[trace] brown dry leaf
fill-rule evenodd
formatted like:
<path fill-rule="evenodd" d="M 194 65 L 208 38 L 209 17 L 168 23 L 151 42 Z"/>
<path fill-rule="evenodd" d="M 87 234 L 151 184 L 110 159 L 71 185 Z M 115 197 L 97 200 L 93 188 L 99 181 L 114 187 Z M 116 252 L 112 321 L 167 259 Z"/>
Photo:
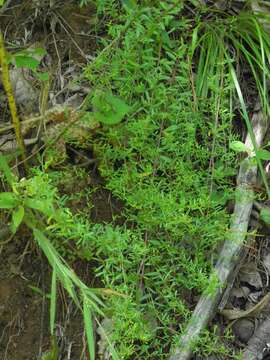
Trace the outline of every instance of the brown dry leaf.
<path fill-rule="evenodd" d="M 243 298 L 247 298 L 251 291 L 250 290 L 248 287 L 242 286 L 243 287 L 234 288 L 232 289 L 231 294 L 232 296 L 238 298 L 236 299 Z"/>
<path fill-rule="evenodd" d="M 268 273 L 269 276 L 270 274 L 270 253 L 268 254 L 267 254 L 264 256 L 262 261 L 264 266 Z"/>
<path fill-rule="evenodd" d="M 239 279 L 240 281 L 248 284 L 251 286 L 256 287 L 254 288 L 259 289 L 263 286 L 261 277 L 258 271 L 256 263 L 252 262 L 251 262 L 242 266 L 239 272 Z"/>

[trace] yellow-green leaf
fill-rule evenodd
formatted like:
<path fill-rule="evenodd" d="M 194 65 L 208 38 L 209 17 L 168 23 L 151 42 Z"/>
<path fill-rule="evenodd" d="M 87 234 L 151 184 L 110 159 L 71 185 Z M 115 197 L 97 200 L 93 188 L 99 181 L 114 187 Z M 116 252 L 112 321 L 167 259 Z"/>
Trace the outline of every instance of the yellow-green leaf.
<path fill-rule="evenodd" d="M 0 193 L 0 208 L 5 209 L 10 209 L 15 208 L 18 204 L 19 203 L 18 199 L 14 193 L 10 192 L 2 192 L 4 193 Z"/>
<path fill-rule="evenodd" d="M 17 229 L 23 220 L 25 212 L 23 206 L 18 206 L 13 212 L 12 214 L 12 218 L 11 229 L 14 234 L 17 230 Z"/>
<path fill-rule="evenodd" d="M 260 158 L 262 160 L 270 160 L 270 152 L 266 150 L 262 149 L 260 149 L 256 152 L 258 153 L 256 154 L 258 158 Z"/>

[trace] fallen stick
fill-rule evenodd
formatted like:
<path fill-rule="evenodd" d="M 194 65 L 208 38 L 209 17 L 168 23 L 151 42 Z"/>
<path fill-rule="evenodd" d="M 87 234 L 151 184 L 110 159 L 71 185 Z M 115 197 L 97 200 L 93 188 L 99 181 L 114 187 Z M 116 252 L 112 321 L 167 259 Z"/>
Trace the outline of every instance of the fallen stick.
<path fill-rule="evenodd" d="M 39 115 L 28 119 L 21 122 L 22 132 L 24 136 L 30 129 L 32 129 L 39 125 L 38 124 L 42 122 L 45 125 L 52 122 L 64 122 L 66 118 L 71 113 L 72 109 L 67 107 L 61 106 L 56 106 L 46 111 L 44 115 Z M 14 124 L 9 124 L 11 125 L 4 126 L 0 126 L 0 134 L 4 133 L 14 128 Z"/>
<path fill-rule="evenodd" d="M 198 339 L 202 331 L 215 314 L 217 306 L 227 285 L 228 278 L 235 268 L 240 258 L 241 251 L 244 245 L 247 233 L 250 216 L 253 204 L 254 194 L 253 187 L 256 183 L 257 177 L 257 165 L 255 161 L 251 162 L 251 155 L 245 158 L 241 163 L 237 180 L 235 204 L 234 212 L 231 219 L 231 224 L 229 234 L 223 246 L 219 259 L 210 275 L 209 284 L 218 283 L 214 293 L 206 290 L 201 297 L 183 334 L 180 338 L 179 344 L 174 350 L 168 360 L 188 360 L 192 354 L 192 350 Z M 255 111 L 252 120 L 252 125 L 256 143 L 258 148 L 261 146 L 267 129 L 267 120 L 261 111 Z M 251 149 L 253 148 L 251 138 L 247 134 L 245 145 Z"/>

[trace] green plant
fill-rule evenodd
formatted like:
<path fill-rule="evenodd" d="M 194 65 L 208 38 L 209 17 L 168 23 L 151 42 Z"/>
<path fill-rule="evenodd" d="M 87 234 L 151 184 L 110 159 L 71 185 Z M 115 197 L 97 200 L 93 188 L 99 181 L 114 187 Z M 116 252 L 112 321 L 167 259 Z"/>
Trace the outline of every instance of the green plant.
<path fill-rule="evenodd" d="M 269 198 L 270 192 L 261 161 L 266 155 L 257 148 L 247 109 L 241 89 L 239 77 L 236 69 L 242 64 L 248 67 L 255 84 L 261 104 L 262 110 L 269 116 L 269 106 L 267 84 L 270 78 L 269 63 L 270 56 L 269 35 L 265 27 L 270 22 L 270 18 L 268 14 L 263 14 L 241 13 L 237 15 L 231 15 L 228 13 L 217 12 L 209 21 L 204 21 L 199 16 L 198 24 L 194 29 L 192 35 L 191 51 L 190 58 L 197 60 L 197 72 L 195 84 L 197 99 L 205 99 L 211 92 L 211 84 L 208 79 L 215 78 L 216 86 L 223 83 L 224 76 L 229 77 L 232 86 L 235 90 L 239 99 L 241 112 L 252 141 L 253 149 L 262 177 Z"/>
<path fill-rule="evenodd" d="M 11 191 L 0 193 L 0 208 L 11 212 L 11 229 L 14 234 L 22 222 L 29 227 L 33 232 L 34 238 L 46 257 L 52 268 L 52 278 L 50 298 L 50 331 L 53 338 L 54 331 L 56 312 L 57 282 L 60 282 L 83 314 L 90 355 L 94 360 L 95 354 L 95 350 L 92 321 L 93 313 L 99 314 L 103 314 L 102 310 L 103 304 L 99 297 L 100 292 L 85 285 L 71 269 L 64 259 L 57 251 L 50 238 L 52 237 L 51 229 L 56 227 L 63 230 L 65 228 L 65 236 L 72 227 L 72 219 L 69 213 L 60 209 L 55 207 L 56 195 L 56 190 L 45 180 L 46 175 L 34 176 L 29 179 L 22 179 L 19 181 L 14 177 L 4 157 L 0 155 L 0 169 L 3 173 Z M 51 354 L 55 353 L 56 349 L 52 349 Z"/>
<path fill-rule="evenodd" d="M 85 219 L 89 214 L 89 205 L 76 216 L 65 206 L 67 200 L 81 197 L 81 193 L 67 187 L 70 177 L 75 177 L 67 165 L 64 172 L 51 171 L 42 164 L 47 173 L 34 169 L 32 177 L 18 182 L 7 169 L 5 174 L 13 191 L 7 195 L 0 195 L 0 204 L 12 212 L 12 230 L 17 229 L 21 221 L 32 228 L 36 240 L 53 267 L 51 291 L 51 329 L 52 335 L 55 316 L 56 282 L 63 282 L 75 302 L 80 306 L 85 320 L 91 318 L 91 310 L 100 313 L 101 306 L 96 291 L 88 289 L 70 270 L 63 258 L 74 259 L 83 254 L 84 259 L 95 260 L 97 275 L 105 288 L 113 289 L 123 296 L 110 296 L 103 311 L 113 326 L 108 347 L 115 358 L 114 344 L 121 359 L 166 359 L 177 334 L 182 331 L 199 294 L 207 288 L 209 293 L 215 290 L 218 281 L 213 277 L 209 284 L 209 274 L 216 259 L 218 250 L 227 234 L 230 219 L 225 207 L 227 200 L 233 198 L 237 161 L 235 151 L 246 151 L 251 155 L 255 150 L 258 163 L 269 155 L 262 149 L 247 149 L 232 131 L 234 92 L 238 93 L 239 107 L 250 131 L 247 106 L 240 82 L 240 67 L 247 67 L 264 109 L 268 113 L 268 101 L 265 90 L 268 77 L 269 42 L 268 35 L 262 26 L 259 18 L 249 14 L 231 15 L 205 8 L 193 9 L 200 1 L 128 1 L 100 0 L 95 2 L 101 25 L 99 41 L 100 49 L 92 62 L 85 69 L 85 77 L 93 90 L 86 99 L 83 107 L 88 110 L 85 120 L 94 119 L 102 122 L 91 142 L 94 154 L 99 160 L 98 169 L 104 180 L 104 185 L 124 206 L 120 217 L 107 224 L 93 224 Z M 220 341 L 231 342 L 230 338 L 220 337 L 215 328 L 210 328 L 193 348 L 203 357 L 215 353 L 234 359 L 238 356 Z M 93 355 L 93 338 L 90 321 L 85 323 L 90 351 Z M 52 183 L 57 184 L 66 195 L 61 199 Z"/>
<path fill-rule="evenodd" d="M 7 57 L 8 58 L 8 62 L 13 65 L 17 68 L 21 68 L 30 70 L 36 77 L 37 78 L 42 81 L 48 81 L 49 79 L 49 74 L 46 72 L 42 72 L 38 70 L 38 68 L 43 58 L 47 53 L 45 49 L 41 47 L 30 47 L 30 48 L 16 52 L 17 53 L 9 53 Z"/>
<path fill-rule="evenodd" d="M 94 117 L 101 123 L 105 125 L 114 125 L 119 123 L 130 110 L 129 106 L 122 100 L 110 93 L 99 90 L 95 92 L 92 100 L 92 104 L 94 109 Z"/>
<path fill-rule="evenodd" d="M 228 343 L 235 337 L 227 331 L 222 337 L 223 339 L 218 335 L 219 328 L 215 325 L 212 333 L 206 330 L 201 335 L 199 342 L 199 346 L 196 344 L 197 349 L 200 349 L 200 354 L 203 358 L 207 358 L 211 355 L 218 354 L 225 358 L 234 360 L 238 358 L 239 354 L 238 354 L 228 347 Z"/>
<path fill-rule="evenodd" d="M 215 259 L 215 252 L 226 235 L 230 219 L 223 205 L 232 195 L 232 184 L 236 162 L 235 155 L 229 147 L 229 143 L 236 140 L 231 130 L 233 115 L 230 104 L 232 82 L 227 73 L 223 73 L 223 81 L 217 81 L 217 73 L 209 73 L 210 94 L 201 101 L 196 98 L 194 83 L 195 77 L 191 72 L 189 38 L 193 23 L 184 15 L 184 3 L 173 1 L 143 3 L 135 7 L 118 6 L 115 15 L 111 10 L 107 37 L 101 40 L 102 49 L 94 61 L 85 69 L 85 76 L 96 91 L 103 89 L 116 95 L 132 107 L 121 122 L 111 127 L 101 127 L 93 141 L 94 151 L 100 161 L 99 169 L 106 182 L 106 188 L 123 201 L 126 206 L 121 216 L 127 221 L 121 226 L 95 226 L 90 246 L 100 265 L 96 272 L 107 288 L 109 284 L 129 297 L 109 300 L 109 314 L 115 324 L 112 337 L 120 356 L 125 359 L 166 359 L 172 342 L 172 332 L 181 330 L 190 313 L 187 297 L 199 293 L 208 286 L 210 292 L 216 284 L 209 284 L 208 274 Z M 114 7 L 114 1 L 108 1 L 106 7 Z M 219 63 L 219 75 L 224 63 Z"/>

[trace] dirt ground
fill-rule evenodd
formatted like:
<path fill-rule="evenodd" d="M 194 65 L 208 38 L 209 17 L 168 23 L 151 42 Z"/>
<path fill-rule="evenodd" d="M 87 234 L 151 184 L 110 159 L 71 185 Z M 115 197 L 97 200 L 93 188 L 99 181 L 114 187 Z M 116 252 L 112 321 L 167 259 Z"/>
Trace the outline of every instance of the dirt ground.
<path fill-rule="evenodd" d="M 45 349 L 48 344 L 48 330 L 47 309 L 48 305 L 44 294 L 39 294 L 31 289 L 31 286 L 38 287 L 43 286 L 48 269 L 46 269 L 43 260 L 36 258 L 29 254 L 29 245 L 27 238 L 23 241 L 18 237 L 11 242 L 6 246 L 2 247 L 1 255 L 0 278 L 0 358 L 5 360 L 30 359 L 35 359 L 40 350 Z"/>
<path fill-rule="evenodd" d="M 36 253 L 35 248 L 30 249 L 33 245 L 31 239 L 21 240 L 20 235 L 16 239 L 2 249 L 1 257 L 0 276 L 0 358 L 4 360 L 32 360 L 40 358 L 40 356 L 50 349 L 49 322 L 49 301 L 48 296 L 50 285 L 50 270 L 46 262 L 40 254 Z M 60 355 L 58 359 L 87 359 L 85 339 L 81 316 L 63 292 L 59 290 L 58 315 L 56 330 L 57 341 Z M 93 275 L 87 264 L 74 264 L 74 269 L 76 272 L 76 266 L 83 269 L 84 277 L 89 282 L 93 279 Z"/>

